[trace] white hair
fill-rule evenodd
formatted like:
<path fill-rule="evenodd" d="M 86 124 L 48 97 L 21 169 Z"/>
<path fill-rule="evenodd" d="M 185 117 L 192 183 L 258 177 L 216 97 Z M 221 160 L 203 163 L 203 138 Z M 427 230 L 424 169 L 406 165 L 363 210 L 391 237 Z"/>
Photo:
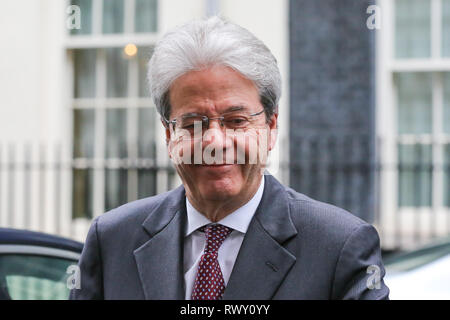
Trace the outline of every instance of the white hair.
<path fill-rule="evenodd" d="M 227 66 L 235 70 L 254 83 L 259 92 L 261 102 L 264 107 L 267 119 L 277 111 L 278 102 L 281 95 L 281 78 L 276 59 L 262 41 L 257 38 L 246 29 L 233 23 L 227 21 L 219 17 L 215 16 L 210 18 L 201 20 L 195 20 L 176 28 L 168 33 L 157 43 L 148 65 L 148 78 L 150 93 L 158 111 L 162 117 L 169 119 L 170 111 L 169 90 L 172 83 L 180 76 L 190 71 L 199 70 L 217 65 Z"/>

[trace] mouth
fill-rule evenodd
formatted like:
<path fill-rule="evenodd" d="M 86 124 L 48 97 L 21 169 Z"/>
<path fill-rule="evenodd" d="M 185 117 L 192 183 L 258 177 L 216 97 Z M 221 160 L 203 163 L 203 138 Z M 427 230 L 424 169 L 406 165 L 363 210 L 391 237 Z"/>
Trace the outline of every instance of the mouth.
<path fill-rule="evenodd" d="M 219 172 L 224 173 L 229 171 L 237 165 L 235 164 L 200 164 L 194 166 L 200 170 L 203 170 L 213 172 Z"/>
<path fill-rule="evenodd" d="M 236 165 L 234 164 L 229 164 L 226 163 L 222 164 L 200 164 L 195 166 L 208 167 L 212 167 L 210 168 L 219 167 L 226 167 Z"/>

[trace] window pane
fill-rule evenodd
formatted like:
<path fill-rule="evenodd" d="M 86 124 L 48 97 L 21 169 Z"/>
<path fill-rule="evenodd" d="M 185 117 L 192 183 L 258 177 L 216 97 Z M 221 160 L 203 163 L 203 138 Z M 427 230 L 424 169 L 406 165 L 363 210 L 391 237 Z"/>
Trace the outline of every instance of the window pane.
<path fill-rule="evenodd" d="M 442 28 L 442 55 L 446 57 L 450 57 L 450 0 L 442 0 L 442 9 L 443 15 L 442 19 L 443 23 Z"/>
<path fill-rule="evenodd" d="M 445 133 L 449 133 L 450 135 L 450 73 L 443 73 L 443 83 L 444 91 L 443 112 L 443 129 Z"/>
<path fill-rule="evenodd" d="M 124 29 L 124 0 L 103 0 L 103 33 L 107 34 L 112 33 L 122 33 Z"/>
<path fill-rule="evenodd" d="M 96 49 L 80 49 L 73 51 L 74 65 L 74 98 L 90 98 L 95 97 L 95 81 Z"/>
<path fill-rule="evenodd" d="M 155 136 L 156 110 L 153 106 L 148 108 L 139 108 L 138 139 L 138 157 L 140 158 L 156 160 L 156 138 Z M 148 168 L 138 169 L 138 198 L 145 198 L 156 194 L 156 169 L 150 167 Z"/>
<path fill-rule="evenodd" d="M 155 122 L 156 114 L 156 110 L 153 106 L 148 108 L 139 108 L 139 113 L 138 136 L 138 157 L 141 158 L 155 159 L 156 153 L 156 145 L 155 128 L 156 120 Z"/>
<path fill-rule="evenodd" d="M 0 277 L 2 286 L 10 297 L 14 300 L 66 300 L 69 296 L 69 290 L 67 286 L 67 280 L 70 275 L 65 272 L 69 266 L 76 264 L 76 261 L 68 260 L 59 258 L 18 254 L 6 254 L 0 256 Z"/>
<path fill-rule="evenodd" d="M 128 62 L 124 56 L 123 50 L 120 48 L 108 48 L 104 50 L 106 55 L 107 81 L 107 97 L 123 97 L 127 96 L 128 69 Z"/>
<path fill-rule="evenodd" d="M 396 78 L 398 90 L 398 129 L 400 134 L 420 134 L 431 133 L 432 127 L 432 79 L 430 74 L 422 73 L 401 73 L 396 75 Z"/>
<path fill-rule="evenodd" d="M 127 169 L 105 169 L 105 207 L 106 211 L 110 210 L 128 202 L 127 194 L 128 190 L 127 185 L 128 185 L 127 176 Z"/>
<path fill-rule="evenodd" d="M 94 135 L 95 117 L 95 113 L 93 109 L 81 109 L 79 110 L 74 110 L 74 126 L 73 124 L 74 129 L 73 156 L 76 158 L 93 158 L 94 154 Z"/>
<path fill-rule="evenodd" d="M 136 0 L 135 5 L 135 32 L 156 32 L 157 28 L 157 0 Z"/>
<path fill-rule="evenodd" d="M 412 145 L 405 145 L 399 144 L 398 149 L 399 165 L 399 201 L 398 199 L 399 206 L 412 206 L 416 207 L 431 206 L 432 182 L 432 165 L 431 146 L 429 145 L 416 144 Z"/>
<path fill-rule="evenodd" d="M 430 56 L 430 30 L 431 26 L 430 19 L 430 0 L 396 0 L 395 15 L 396 22 L 395 23 L 395 38 L 396 58 L 424 58 Z"/>
<path fill-rule="evenodd" d="M 147 80 L 147 65 L 151 57 L 153 50 L 153 48 L 145 47 L 142 47 L 138 48 L 138 53 L 137 58 L 138 56 L 139 80 L 139 96 L 142 97 L 149 97 L 149 90 Z"/>
<path fill-rule="evenodd" d="M 444 200 L 444 205 L 448 207 L 450 207 L 450 144 L 446 144 L 444 147 L 444 196 L 443 194 Z"/>
<path fill-rule="evenodd" d="M 92 208 L 93 208 L 93 169 L 73 169 L 73 185 L 72 214 L 73 218 L 87 218 L 91 219 L 93 216 Z"/>
<path fill-rule="evenodd" d="M 147 169 L 138 169 L 138 199 L 141 199 L 147 197 L 152 196 L 156 194 L 156 170 L 151 168 Z"/>
<path fill-rule="evenodd" d="M 80 9 L 80 29 L 71 29 L 70 32 L 72 35 L 85 34 L 90 34 L 92 31 L 92 0 L 72 0 L 71 3 L 73 5 L 77 5 Z"/>
<path fill-rule="evenodd" d="M 105 154 L 105 158 L 127 158 L 127 148 L 126 144 L 127 130 L 127 126 L 126 109 L 108 109 L 106 112 L 106 121 Z"/>

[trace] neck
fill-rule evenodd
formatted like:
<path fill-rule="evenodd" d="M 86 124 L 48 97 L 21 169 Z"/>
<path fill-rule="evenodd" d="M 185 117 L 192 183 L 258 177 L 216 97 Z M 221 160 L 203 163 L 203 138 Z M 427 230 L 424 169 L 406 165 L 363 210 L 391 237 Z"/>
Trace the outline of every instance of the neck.
<path fill-rule="evenodd" d="M 186 196 L 193 207 L 199 212 L 206 216 L 209 220 L 213 222 L 217 222 L 221 220 L 241 207 L 248 203 L 256 193 L 261 183 L 262 175 L 256 182 L 246 189 L 246 192 L 241 193 L 235 196 L 225 199 L 208 199 L 196 196 L 193 196 L 191 192 L 186 188 Z"/>

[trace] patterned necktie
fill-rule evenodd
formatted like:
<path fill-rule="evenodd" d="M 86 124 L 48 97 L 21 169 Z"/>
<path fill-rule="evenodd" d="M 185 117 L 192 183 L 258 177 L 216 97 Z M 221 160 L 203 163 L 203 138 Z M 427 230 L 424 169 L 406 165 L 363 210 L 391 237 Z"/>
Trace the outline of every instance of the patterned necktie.
<path fill-rule="evenodd" d="M 206 244 L 203 255 L 200 260 L 194 285 L 191 297 L 192 300 L 216 300 L 221 299 L 225 288 L 224 280 L 218 260 L 218 250 L 227 236 L 231 233 L 232 229 L 219 224 L 212 225 L 209 225 L 200 229 L 200 230 L 205 232 L 206 240 Z"/>

